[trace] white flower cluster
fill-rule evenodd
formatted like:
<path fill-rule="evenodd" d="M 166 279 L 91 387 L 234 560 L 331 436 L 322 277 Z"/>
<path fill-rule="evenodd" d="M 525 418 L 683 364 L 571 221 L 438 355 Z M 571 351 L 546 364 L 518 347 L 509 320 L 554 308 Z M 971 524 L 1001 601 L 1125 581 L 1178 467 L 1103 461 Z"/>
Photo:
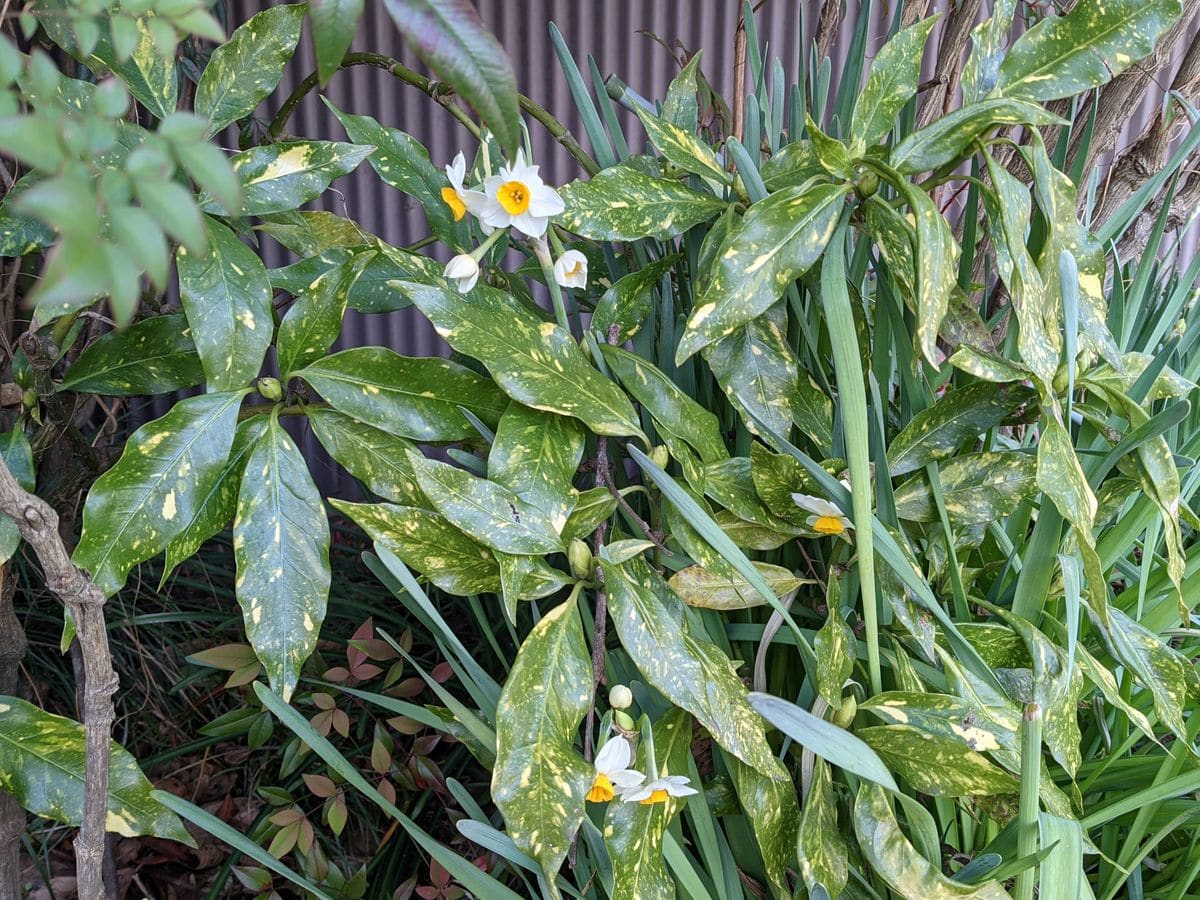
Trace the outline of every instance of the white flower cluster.
<path fill-rule="evenodd" d="M 609 739 L 596 755 L 594 762 L 595 774 L 593 784 L 587 795 L 588 800 L 594 802 L 607 802 L 618 796 L 623 802 L 636 802 L 646 805 L 666 802 L 671 797 L 683 797 L 699 793 L 690 784 L 687 776 L 674 776 L 665 774 L 647 783 L 645 774 L 629 767 L 632 760 L 632 749 L 628 740 L 621 734 Z"/>

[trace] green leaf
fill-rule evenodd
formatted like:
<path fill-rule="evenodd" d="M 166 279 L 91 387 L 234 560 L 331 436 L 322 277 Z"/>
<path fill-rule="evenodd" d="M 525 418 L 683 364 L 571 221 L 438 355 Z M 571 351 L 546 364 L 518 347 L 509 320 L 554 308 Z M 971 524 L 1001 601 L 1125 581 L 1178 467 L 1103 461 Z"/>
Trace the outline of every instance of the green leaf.
<path fill-rule="evenodd" d="M 356 522 L 372 539 L 385 547 L 445 592 L 459 596 L 500 592 L 501 586 L 498 563 L 488 548 L 459 531 L 438 513 L 414 507 L 388 504 L 358 504 L 332 499 L 331 504 Z"/>
<path fill-rule="evenodd" d="M 966 702 L 958 697 L 943 694 L 900 691 L 886 691 L 872 697 L 861 704 L 858 709 L 872 713 L 887 724 L 910 725 L 925 733 L 956 740 L 969 749 L 980 753 L 1004 751 L 1014 761 L 1019 762 L 1016 732 L 990 717 L 981 714 L 981 707 Z"/>
<path fill-rule="evenodd" d="M 638 332 L 653 308 L 656 288 L 664 277 L 677 263 L 679 257 L 672 255 L 652 262 L 620 278 L 605 291 L 597 302 L 591 321 L 591 329 L 607 338 L 611 324 L 619 325 L 618 340 L 622 342 L 632 339 Z"/>
<path fill-rule="evenodd" d="M 1181 15 L 1180 0 L 1081 0 L 1066 15 L 1046 17 L 1014 42 L 1001 62 L 994 94 L 1037 102 L 1069 97 L 1104 84 L 1153 51 L 1156 41 Z"/>
<path fill-rule="evenodd" d="M 886 725 L 859 729 L 856 735 L 873 749 L 890 769 L 910 783 L 917 791 L 935 796 L 984 796 L 1017 794 L 1019 786 L 1017 778 L 987 760 L 982 754 L 970 749 L 958 740 L 929 733 L 908 725 Z"/>
<path fill-rule="evenodd" d="M 311 364 L 294 375 L 310 384 L 335 410 L 390 433 L 418 441 L 432 442 L 464 440 L 476 436 L 477 432 L 459 410 L 459 406 L 469 410 L 490 427 L 495 427 L 508 402 L 491 381 L 459 365 L 438 357 L 404 357 L 383 347 L 363 347 L 342 351 Z"/>
<path fill-rule="evenodd" d="M 575 506 L 562 530 L 562 538 L 565 544 L 575 537 L 586 538 L 604 521 L 610 517 L 617 507 L 617 500 L 606 486 L 598 486 L 579 493 Z"/>
<path fill-rule="evenodd" d="M 787 780 L 787 773 L 767 743 L 762 721 L 746 701 L 746 690 L 729 659 L 715 645 L 694 636 L 688 626 L 671 613 L 680 601 L 661 578 L 640 556 L 617 566 L 600 554 L 600 563 L 604 571 L 610 614 L 626 650 L 647 681 L 674 704 L 690 712 L 725 750 L 769 778 Z"/>
<path fill-rule="evenodd" d="M 850 133 L 855 142 L 865 148 L 878 143 L 891 130 L 896 116 L 917 92 L 922 57 L 931 29 L 940 20 L 940 15 L 934 15 L 898 32 L 888 40 L 873 59 L 866 85 L 857 98 L 851 120 Z"/>
<path fill-rule="evenodd" d="M 216 134 L 232 123 L 249 115 L 276 87 L 297 46 L 306 9 L 305 3 L 277 5 L 255 15 L 233 32 L 228 41 L 214 50 L 196 89 L 194 108 L 197 114 L 209 119 L 209 134 Z"/>
<path fill-rule="evenodd" d="M 780 191 L 752 205 L 738 227 L 733 231 L 720 252 L 717 268 L 710 281 L 701 287 L 698 299 L 676 351 L 676 364 L 680 365 L 695 352 L 720 339 L 729 336 L 773 306 L 789 284 L 805 272 L 819 258 L 832 234 L 848 190 L 844 185 L 803 185 Z"/>
<path fill-rule="evenodd" d="M 483 362 L 503 391 L 520 403 L 533 408 L 578 418 L 596 434 L 623 436 L 631 435 L 644 439 L 631 403 L 618 387 L 590 365 L 569 333 L 554 323 L 541 321 L 523 308 L 507 303 L 488 292 L 475 291 L 469 300 L 445 288 L 405 282 L 397 284 L 433 324 L 439 335 L 454 349 Z"/>
<path fill-rule="evenodd" d="M 1036 399 L 1035 391 L 1020 385 L 978 382 L 959 388 L 951 388 L 933 405 L 917 413 L 890 443 L 888 449 L 888 471 L 894 477 L 922 468 L 928 463 L 948 458 L 969 442 L 973 444 L 982 434 L 1014 414 L 1018 409 Z"/>
<path fill-rule="evenodd" d="M 914 293 L 917 317 L 917 341 L 927 360 L 935 367 L 940 365 L 937 338 L 949 306 L 950 296 L 955 286 L 960 248 L 947 221 L 931 197 L 922 189 L 903 181 L 897 186 L 909 205 L 915 222 L 917 239 Z"/>
<path fill-rule="evenodd" d="M 278 366 L 286 381 L 297 370 L 325 355 L 340 333 L 348 297 L 363 270 L 372 257 L 366 254 L 359 254 L 316 278 L 306 291 L 297 298 L 280 323 L 277 341 Z"/>
<path fill-rule="evenodd" d="M 893 149 L 890 160 L 892 166 L 902 175 L 910 175 L 942 168 L 961 158 L 977 139 L 996 126 L 1017 124 L 1044 125 L 1065 124 L 1063 120 L 1034 104 L 1015 99 L 1003 98 L 991 98 L 961 107 L 909 135 Z"/>
<path fill-rule="evenodd" d="M 245 391 L 206 394 L 181 400 L 164 416 L 139 428 L 127 443 L 119 461 L 93 484 L 84 506 L 82 535 L 73 555 L 73 563 L 90 572 L 94 581 L 109 596 L 121 588 L 131 567 L 158 554 L 192 520 L 194 512 L 228 458 L 234 436 L 239 406 Z"/>
<path fill-rule="evenodd" d="M 241 483 L 233 529 L 233 542 L 237 571 L 237 598 L 242 611 L 247 636 L 266 672 L 273 690 L 288 699 L 298 683 L 301 668 L 315 648 L 325 612 L 330 580 L 328 523 L 321 498 L 302 455 L 273 413 L 264 435 L 252 446 Z"/>
<path fill-rule="evenodd" d="M 518 98 L 513 71 L 503 48 L 482 22 L 475 8 L 466 0 L 385 0 L 385 5 L 397 27 L 406 37 L 413 50 L 436 75 L 472 106 L 509 154 L 515 154 L 520 139 Z"/>
<path fill-rule="evenodd" d="M 1075 452 L 1069 432 L 1055 416 L 1043 418 L 1043 427 L 1038 444 L 1036 463 L 1036 486 L 1053 501 L 1059 512 L 1081 532 L 1090 536 L 1098 503 Z"/>
<path fill-rule="evenodd" d="M 593 777 L 592 769 L 574 748 L 577 729 L 592 701 L 592 666 L 574 597 L 544 615 L 523 643 L 503 687 L 497 707 L 497 757 L 492 776 L 492 798 L 506 821 L 508 833 L 516 846 L 539 862 L 548 879 L 553 880 L 574 840 L 585 815 L 585 799 Z"/>
<path fill-rule="evenodd" d="M 990 17 L 972 31 L 972 49 L 964 67 L 961 81 L 964 104 L 977 102 L 990 92 L 997 82 L 1006 44 L 1011 31 L 1017 0 L 997 0 L 992 8 Z"/>
<path fill-rule="evenodd" d="M 245 386 L 260 373 L 274 327 L 271 289 L 265 268 L 258 256 L 225 225 L 209 217 L 206 221 L 208 236 L 208 252 L 200 258 L 182 246 L 176 251 L 181 301 L 204 369 L 209 389 L 221 391 L 237 390 Z"/>
<path fill-rule="evenodd" d="M 634 110 L 645 129 L 651 142 L 671 164 L 684 171 L 724 184 L 730 182 L 730 176 L 721 165 L 712 150 L 691 132 L 663 118 L 658 117 L 640 106 L 634 106 Z"/>
<path fill-rule="evenodd" d="M 335 410 L 318 407 L 307 407 L 305 413 L 313 432 L 331 457 L 370 490 L 381 497 L 405 505 L 420 505 L 424 503 L 424 497 L 409 465 L 406 452 L 415 446 L 403 438 L 395 436 Z"/>
<path fill-rule="evenodd" d="M 1013 512 L 1020 503 L 1032 497 L 1036 491 L 1038 464 L 1031 454 L 1018 451 L 1000 451 L 958 455 L 939 465 L 939 472 L 946 509 L 952 523 L 959 526 L 992 522 Z M 918 473 L 898 487 L 894 494 L 897 515 L 904 520 L 932 522 L 939 518 L 926 473 Z"/>
<path fill-rule="evenodd" d="M 727 208 L 725 201 L 672 180 L 647 175 L 629 164 L 620 164 L 602 171 L 587 181 L 574 181 L 559 189 L 566 208 L 557 218 L 557 223 L 575 234 L 598 241 L 629 241 L 647 237 L 663 239 L 677 236 L 697 224 L 708 221 Z"/>
<path fill-rule="evenodd" d="M 1010 895 L 993 880 L 977 886 L 970 886 L 950 880 L 918 853 L 901 830 L 883 789 L 868 782 L 861 782 L 853 809 L 854 830 L 866 861 L 884 881 L 902 897 L 919 897 L 923 900 L 958 900 L 965 897 L 971 900 L 1011 900 Z"/>
<path fill-rule="evenodd" d="M 813 645 L 818 664 L 815 679 L 818 693 L 835 711 L 842 707 L 846 681 L 852 676 L 857 653 L 855 637 L 842 613 L 840 600 L 841 592 L 839 580 L 831 579 L 827 602 L 828 610 L 826 622 L 814 637 Z"/>
<path fill-rule="evenodd" d="M 605 843 L 612 861 L 614 884 L 611 900 L 674 900 L 676 894 L 674 882 L 668 873 L 663 852 L 663 841 L 667 828 L 683 807 L 684 801 L 677 798 L 654 804 L 626 803 L 616 798 L 609 802 L 604 821 Z M 639 744 L 634 768 L 647 774 L 649 781 L 661 773 L 681 774 L 687 771 L 692 737 L 691 719 L 683 710 L 672 708 L 657 719 L 653 727 L 653 746 L 655 758 L 652 764 L 647 758 L 649 746 L 645 740 Z"/>
<path fill-rule="evenodd" d="M 327 98 L 323 98 L 345 129 L 349 139 L 355 144 L 376 146 L 376 150 L 369 158 L 370 164 L 385 183 L 418 201 L 428 221 L 431 232 L 450 247 L 463 247 L 466 240 L 465 228 L 456 223 L 451 209 L 442 198 L 441 189 L 450 186 L 445 173 L 432 164 L 428 151 L 413 137 L 399 130 L 385 127 L 372 117 L 355 115 L 338 110 Z"/>
<path fill-rule="evenodd" d="M 727 757 L 727 762 L 741 806 L 755 836 L 769 882 L 777 897 L 791 897 L 787 872 L 795 862 L 800 816 L 796 787 L 790 779 L 778 780 L 765 776 L 735 758 Z"/>
<path fill-rule="evenodd" d="M 268 214 L 294 210 L 321 195 L 332 181 L 352 171 L 375 151 L 375 147 L 328 141 L 297 141 L 277 143 L 256 147 L 238 154 L 232 158 L 232 164 L 241 184 L 242 194 L 242 214 L 248 216 Z M 230 215 L 216 199 L 206 196 L 201 198 L 201 210 L 218 215 Z"/>
<path fill-rule="evenodd" d="M 728 456 L 718 418 L 694 400 L 654 365 L 638 356 L 620 348 L 606 344 L 600 346 L 607 365 L 617 376 L 628 392 L 652 415 L 659 431 L 689 444 L 699 455 L 702 462 L 712 463 L 725 460 Z"/>
<path fill-rule="evenodd" d="M 27 175 L 17 181 L 0 202 L 0 257 L 19 257 L 49 247 L 55 242 L 55 232 L 51 227 L 35 217 L 18 213 L 12 209 L 12 202 L 17 199 L 21 191 L 29 188 L 33 183 L 33 178 Z"/>
<path fill-rule="evenodd" d="M 18 424 L 10 430 L 0 435 L 0 457 L 21 487 L 25 490 L 31 492 L 35 490 L 36 473 L 32 448 L 22 426 Z M 7 562 L 15 552 L 21 542 L 21 536 L 15 522 L 6 515 L 0 515 L 0 563 Z"/>
<path fill-rule="evenodd" d="M 144 396 L 172 392 L 195 386 L 206 379 L 184 314 L 173 314 L 145 319 L 122 331 L 110 331 L 88 346 L 68 370 L 57 391 L 68 390 L 112 396 Z"/>
<path fill-rule="evenodd" d="M 794 411 L 793 407 L 799 386 L 799 364 L 786 337 L 787 312 L 782 301 L 732 334 L 704 348 L 703 355 L 713 374 L 750 431 L 757 434 L 756 421 L 761 421 L 774 432 L 788 432 L 792 426 Z"/>
<path fill-rule="evenodd" d="M 195 505 L 191 516 L 180 532 L 173 537 L 167 547 L 162 579 L 162 584 L 179 564 L 193 555 L 205 541 L 226 527 L 235 516 L 238 492 L 249 453 L 266 428 L 266 416 L 259 415 L 238 423 L 229 457 Z"/>
<path fill-rule="evenodd" d="M 849 148 L 841 141 L 823 132 L 811 116 L 806 114 L 806 131 L 809 136 L 814 153 L 822 168 L 828 173 L 839 179 L 848 180 L 854 178 L 854 169 Z"/>
<path fill-rule="evenodd" d="M 766 600 L 745 578 L 731 569 L 727 571 L 712 571 L 697 564 L 680 570 L 673 575 L 668 582 L 672 590 L 690 606 L 720 610 L 743 609 L 766 604 Z M 809 579 L 798 578 L 789 570 L 776 565 L 757 561 L 752 564 L 783 603 L 803 585 L 814 583 Z"/>
<path fill-rule="evenodd" d="M 585 435 L 576 420 L 540 411 L 512 402 L 500 420 L 488 457 L 488 478 L 508 490 L 543 514 L 556 533 L 561 533 L 575 505 L 577 493 L 571 484 L 584 452 Z"/>
<path fill-rule="evenodd" d="M 328 211 L 318 210 L 298 210 L 272 214 L 265 217 L 264 221 L 255 226 L 255 230 L 266 232 L 286 248 L 301 257 L 315 256 L 330 250 L 358 248 L 375 244 L 378 239 L 368 233 L 352 220 Z"/>
<path fill-rule="evenodd" d="M 820 896 L 817 892 L 819 885 L 828 897 L 838 898 L 849 879 L 846 843 L 837 821 L 837 804 L 833 789 L 830 767 L 824 759 L 818 757 L 814 762 L 809 788 L 799 826 L 797 853 L 801 874 L 811 896 Z"/>
<path fill-rule="evenodd" d="M 13 795 L 24 808 L 37 815 L 70 825 L 80 826 L 83 818 L 86 762 L 84 726 L 72 720 L 48 713 L 25 701 L 14 697 L 0 696 L 0 786 Z M 179 841 L 195 846 L 191 836 L 174 814 L 151 796 L 152 786 L 131 754 L 115 742 L 110 742 L 110 753 L 106 829 L 126 837 L 146 835 Z"/>
<path fill-rule="evenodd" d="M 364 0 L 309 0 L 308 5 L 320 84 L 325 86 L 339 67 L 353 39 L 363 12 Z"/>
<path fill-rule="evenodd" d="M 445 463 L 427 459 L 415 450 L 409 450 L 407 455 L 419 485 L 431 504 L 450 522 L 471 537 L 496 550 L 519 555 L 537 555 L 563 550 L 562 541 L 546 516 L 538 509 L 497 483 L 476 477 L 465 471 Z"/>

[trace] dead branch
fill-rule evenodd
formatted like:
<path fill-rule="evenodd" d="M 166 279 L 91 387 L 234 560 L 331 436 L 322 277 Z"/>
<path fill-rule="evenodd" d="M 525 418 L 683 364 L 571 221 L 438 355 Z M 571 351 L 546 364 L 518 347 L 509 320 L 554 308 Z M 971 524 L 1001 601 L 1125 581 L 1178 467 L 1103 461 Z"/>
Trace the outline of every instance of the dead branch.
<path fill-rule="evenodd" d="M 816 45 L 816 57 L 818 64 L 829 54 L 839 29 L 842 20 L 843 12 L 842 5 L 844 0 L 825 0 L 819 20 L 815 41 Z"/>
<path fill-rule="evenodd" d="M 949 112 L 957 94 L 964 62 L 964 53 L 982 4 L 982 0 L 961 0 L 946 20 L 937 54 L 938 62 L 935 84 L 926 95 L 918 119 L 918 127 L 923 127 Z"/>

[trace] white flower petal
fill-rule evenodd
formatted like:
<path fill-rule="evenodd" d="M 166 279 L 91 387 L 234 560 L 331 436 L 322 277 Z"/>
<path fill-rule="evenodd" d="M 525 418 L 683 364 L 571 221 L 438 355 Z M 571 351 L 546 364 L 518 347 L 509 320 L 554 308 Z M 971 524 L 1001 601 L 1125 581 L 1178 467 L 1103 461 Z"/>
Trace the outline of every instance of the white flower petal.
<path fill-rule="evenodd" d="M 638 786 L 644 782 L 646 777 L 643 773 L 630 769 L 624 769 L 607 774 L 613 784 L 622 791 L 626 791 Z"/>
<path fill-rule="evenodd" d="M 628 741 L 622 736 L 618 735 L 609 739 L 598 752 L 594 761 L 595 771 L 607 774 L 611 777 L 611 773 L 626 769 L 631 761 L 631 749 Z"/>
<path fill-rule="evenodd" d="M 827 516 L 842 517 L 841 509 L 823 498 L 799 493 L 792 493 L 792 499 L 800 508 L 819 516 Z"/>
<path fill-rule="evenodd" d="M 449 181 L 460 195 L 463 193 L 463 181 L 465 177 L 466 169 L 465 157 L 460 150 L 449 165 L 445 167 L 446 174 Z"/>
<path fill-rule="evenodd" d="M 548 217 L 562 213 L 565 209 L 565 204 L 555 189 L 543 184 L 539 181 L 538 185 L 528 184 L 531 190 L 529 212 L 535 215 Z"/>
<path fill-rule="evenodd" d="M 574 288 L 585 288 L 587 283 L 587 258 L 579 250 L 568 250 L 561 255 L 554 265 L 554 273 L 556 282 L 563 287 Z"/>
<path fill-rule="evenodd" d="M 515 216 L 510 216 L 511 225 L 529 237 L 540 237 L 544 235 L 548 226 L 548 218 L 535 216 L 528 211 Z"/>

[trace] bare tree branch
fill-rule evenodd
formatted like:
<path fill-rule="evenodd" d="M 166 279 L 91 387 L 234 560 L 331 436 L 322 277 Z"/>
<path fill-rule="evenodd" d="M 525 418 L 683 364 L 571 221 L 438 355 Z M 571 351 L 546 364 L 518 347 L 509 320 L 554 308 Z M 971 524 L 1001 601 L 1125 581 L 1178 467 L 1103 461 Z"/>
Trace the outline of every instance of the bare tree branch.
<path fill-rule="evenodd" d="M 901 27 L 904 28 L 911 26 L 925 17 L 929 9 L 931 0 L 908 0 L 902 14 Z"/>
<path fill-rule="evenodd" d="M 917 127 L 922 127 L 949 112 L 957 94 L 964 62 L 964 52 L 982 5 L 982 0 L 961 0 L 946 20 L 937 54 L 938 62 L 935 84 L 926 94 L 918 119 Z"/>
<path fill-rule="evenodd" d="M 815 40 L 816 44 L 816 56 L 818 64 L 828 55 L 837 36 L 843 13 L 842 6 L 844 0 L 825 0 L 819 21 Z"/>
<path fill-rule="evenodd" d="M 21 488 L 5 463 L 0 459 L 0 512 L 12 519 L 39 559 L 48 588 L 60 598 L 75 618 L 77 637 L 82 651 L 86 675 L 83 720 L 86 742 L 85 783 L 83 820 L 75 844 L 77 884 L 80 897 L 103 898 L 107 896 L 103 879 L 111 731 L 114 715 L 112 698 L 118 683 L 112 663 L 104 620 L 105 596 L 98 586 L 73 563 L 58 530 L 58 515 L 45 501 Z"/>
<path fill-rule="evenodd" d="M 26 639 L 21 623 L 14 612 L 15 574 L 7 562 L 0 566 L 0 694 L 15 695 L 18 683 L 19 665 L 26 651 Z M 21 839 L 26 823 L 25 812 L 15 797 L 0 789 L 0 897 L 21 897 L 21 872 L 20 861 Z"/>

